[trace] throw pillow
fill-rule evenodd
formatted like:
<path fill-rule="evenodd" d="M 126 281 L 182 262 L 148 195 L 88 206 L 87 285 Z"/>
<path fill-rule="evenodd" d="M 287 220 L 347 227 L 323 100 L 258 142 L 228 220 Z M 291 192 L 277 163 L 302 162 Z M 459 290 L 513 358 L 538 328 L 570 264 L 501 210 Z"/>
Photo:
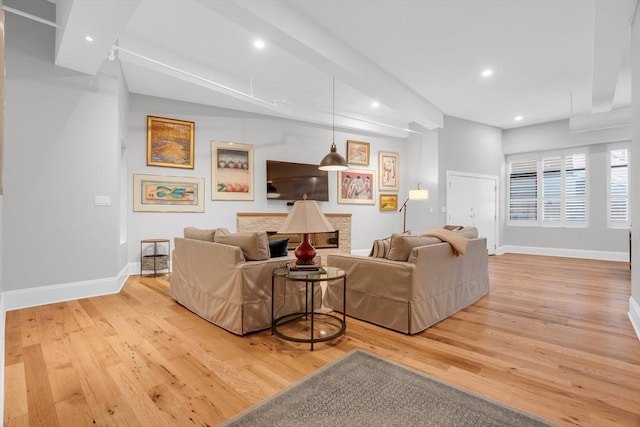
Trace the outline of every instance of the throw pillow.
<path fill-rule="evenodd" d="M 240 247 L 247 261 L 268 260 L 270 256 L 268 240 L 266 232 L 240 232 L 233 234 L 222 234 L 216 233 L 214 242 L 224 244 Z"/>
<path fill-rule="evenodd" d="M 398 261 L 407 261 L 413 248 L 442 242 L 441 240 L 435 237 L 405 235 L 394 233 L 391 237 L 390 247 L 387 255 L 387 259 Z"/>
<path fill-rule="evenodd" d="M 374 240 L 372 249 L 369 255 L 371 257 L 382 258 L 386 258 L 390 247 L 391 236 L 385 239 Z"/>
<path fill-rule="evenodd" d="M 214 234 L 214 242 L 217 235 L 226 235 L 230 234 L 230 232 L 227 228 L 221 227 L 220 228 L 216 228 Z"/>
<path fill-rule="evenodd" d="M 289 238 L 274 240 L 270 240 L 269 243 L 270 257 L 272 258 L 286 256 L 288 255 L 288 246 Z"/>
<path fill-rule="evenodd" d="M 477 238 L 478 238 L 478 231 L 476 227 L 470 226 L 466 226 L 456 231 L 456 232 L 470 239 Z"/>
<path fill-rule="evenodd" d="M 186 227 L 183 232 L 184 238 L 198 240 L 213 242 L 214 241 L 214 237 L 216 230 L 214 229 L 201 229 L 194 227 Z"/>

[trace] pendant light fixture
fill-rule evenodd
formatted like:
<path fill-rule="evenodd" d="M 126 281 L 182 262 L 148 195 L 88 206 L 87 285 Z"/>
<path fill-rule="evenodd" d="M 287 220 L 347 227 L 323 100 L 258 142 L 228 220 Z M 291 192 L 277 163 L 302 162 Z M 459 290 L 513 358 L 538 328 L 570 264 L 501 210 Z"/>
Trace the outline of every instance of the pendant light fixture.
<path fill-rule="evenodd" d="M 332 128 L 333 136 L 331 148 L 330 153 L 325 156 L 322 160 L 319 166 L 319 170 L 332 171 L 339 171 L 349 169 L 346 161 L 337 151 L 335 140 L 335 76 L 333 79 L 333 124 Z"/>

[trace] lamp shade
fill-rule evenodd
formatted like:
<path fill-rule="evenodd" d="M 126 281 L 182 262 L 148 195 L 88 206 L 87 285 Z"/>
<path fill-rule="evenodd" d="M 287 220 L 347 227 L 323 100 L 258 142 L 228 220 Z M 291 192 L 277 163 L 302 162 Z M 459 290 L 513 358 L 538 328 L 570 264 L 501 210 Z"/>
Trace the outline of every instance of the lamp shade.
<path fill-rule="evenodd" d="M 337 151 L 335 143 L 332 143 L 330 153 L 325 156 L 322 160 L 319 166 L 319 170 L 332 171 L 339 171 L 348 169 L 348 165 L 346 161 Z"/>
<path fill-rule="evenodd" d="M 409 191 L 409 199 L 412 200 L 426 200 L 430 197 L 429 196 L 428 190 L 424 189 L 415 189 Z"/>
<path fill-rule="evenodd" d="M 316 201 L 312 200 L 300 200 L 295 202 L 291 211 L 278 231 L 280 233 L 299 233 L 303 234 L 310 233 L 318 233 L 335 231 L 317 205 Z"/>

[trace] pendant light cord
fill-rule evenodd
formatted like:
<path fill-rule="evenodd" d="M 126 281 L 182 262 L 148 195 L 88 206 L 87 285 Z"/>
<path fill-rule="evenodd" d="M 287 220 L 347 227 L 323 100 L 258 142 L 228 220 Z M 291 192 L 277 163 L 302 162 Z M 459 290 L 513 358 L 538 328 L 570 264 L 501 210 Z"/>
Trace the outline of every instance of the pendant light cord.
<path fill-rule="evenodd" d="M 333 86 L 332 90 L 333 96 L 332 118 L 333 119 L 332 126 L 332 135 L 333 133 L 332 139 L 332 143 L 335 144 L 335 77 L 333 77 Z"/>

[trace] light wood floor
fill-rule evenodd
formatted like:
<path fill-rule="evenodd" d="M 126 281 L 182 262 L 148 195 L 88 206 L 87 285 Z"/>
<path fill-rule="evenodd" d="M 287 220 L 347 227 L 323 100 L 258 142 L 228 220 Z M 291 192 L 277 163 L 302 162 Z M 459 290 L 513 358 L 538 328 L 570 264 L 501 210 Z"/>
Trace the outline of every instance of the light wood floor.
<path fill-rule="evenodd" d="M 213 426 L 257 403 L 355 348 L 362 348 L 480 394 L 563 425 L 602 426 L 640 426 L 640 344 L 626 315 L 630 293 L 630 272 L 627 263 L 621 263 L 514 255 L 490 257 L 491 293 L 479 302 L 417 335 L 408 336 L 348 318 L 347 335 L 330 344 L 320 343 L 312 353 L 307 345 L 281 341 L 264 331 L 241 338 L 204 321 L 175 303 L 168 295 L 168 278 L 131 277 L 120 294 L 8 312 L 6 322 L 5 425 L 59 426 Z"/>

